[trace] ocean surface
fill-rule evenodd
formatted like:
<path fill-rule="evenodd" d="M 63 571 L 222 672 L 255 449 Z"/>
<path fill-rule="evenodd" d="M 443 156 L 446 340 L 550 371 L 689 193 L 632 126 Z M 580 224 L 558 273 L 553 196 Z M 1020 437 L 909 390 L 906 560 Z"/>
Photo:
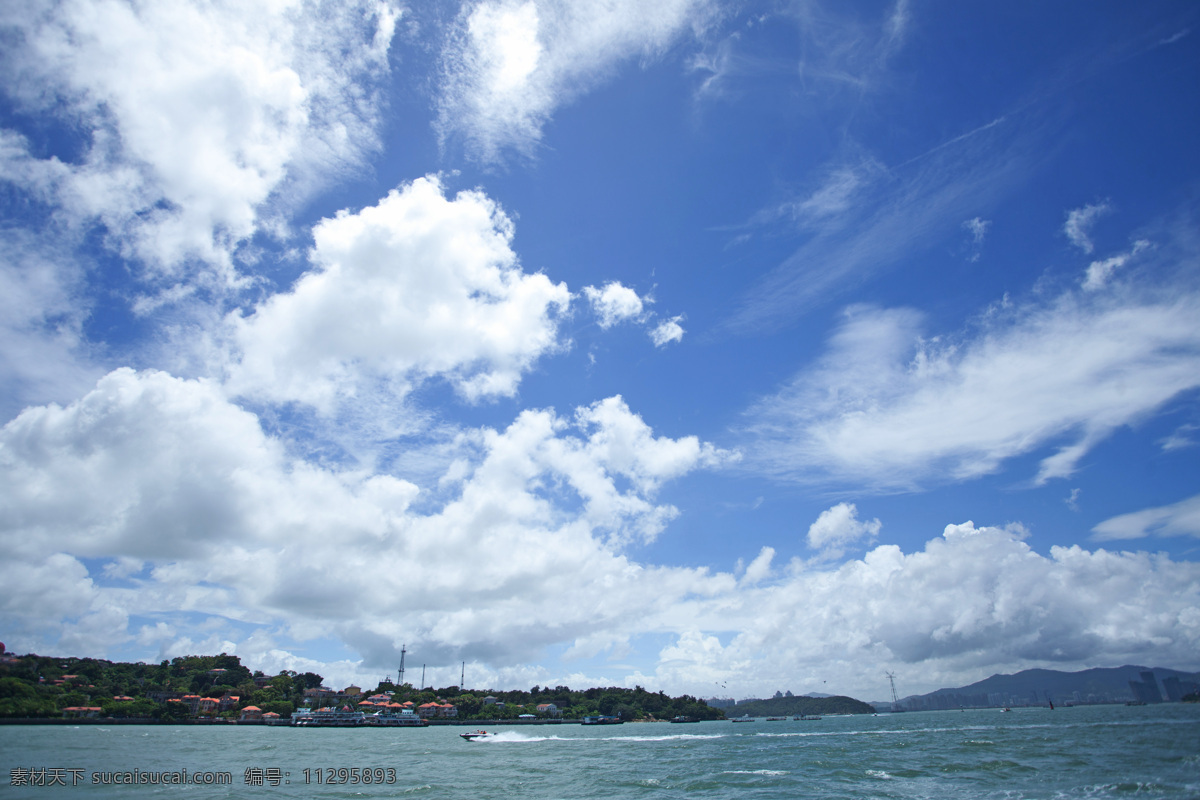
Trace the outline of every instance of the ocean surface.
<path fill-rule="evenodd" d="M 159 726 L 90 724 L 75 726 L 0 726 L 0 798 L 158 797 L 225 798 L 462 798 L 466 800 L 557 800 L 567 798 L 1005 798 L 1200 798 L 1200 705 L 1166 704 L 1142 707 L 1111 706 L 891 714 L 782 721 L 629 724 L 588 728 L 577 725 L 495 727 L 496 737 L 469 743 L 458 736 L 471 728 L 451 726 L 416 729 L 304 729 L 237 726 Z M 188 780 L 231 778 L 226 785 L 123 785 L 94 781 L 149 780 L 152 772 L 180 776 L 186 769 Z M 13 785 L 27 782 L 59 785 Z"/>

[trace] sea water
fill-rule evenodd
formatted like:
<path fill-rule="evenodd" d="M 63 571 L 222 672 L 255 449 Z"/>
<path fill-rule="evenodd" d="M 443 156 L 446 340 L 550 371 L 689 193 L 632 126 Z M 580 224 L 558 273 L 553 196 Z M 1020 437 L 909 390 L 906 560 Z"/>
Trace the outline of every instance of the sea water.
<path fill-rule="evenodd" d="M 497 726 L 493 738 L 471 742 L 459 738 L 465 727 L 346 729 L 81 724 L 77 726 L 0 726 L 0 796 L 19 798 L 189 797 L 194 798 L 424 798 L 503 799 L 743 797 L 776 798 L 1200 798 L 1200 705 L 1165 704 L 1141 707 L 1106 706 L 886 714 L 783 721 L 624 724 L 620 726 Z M 148 783 L 186 774 L 187 784 Z M 227 779 L 228 783 L 213 785 L 194 782 Z"/>

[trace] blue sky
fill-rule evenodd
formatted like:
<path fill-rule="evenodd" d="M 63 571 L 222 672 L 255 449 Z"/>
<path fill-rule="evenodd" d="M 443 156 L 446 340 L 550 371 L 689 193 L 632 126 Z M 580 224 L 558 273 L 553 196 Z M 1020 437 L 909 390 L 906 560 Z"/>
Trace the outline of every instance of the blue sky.
<path fill-rule="evenodd" d="M 781 690 L 886 698 L 888 670 L 908 694 L 1034 666 L 1067 669 L 1134 663 L 1200 670 L 1200 205 L 1199 14 L 1187 4 L 1058 4 L 612 2 L 124 3 L 30 3 L 2 12 L 0 340 L 0 538 L 4 546 L 0 630 L 9 649 L 147 661 L 198 652 L 237 652 L 251 668 L 317 670 L 336 685 L 394 674 L 402 645 L 435 683 L 494 687 L 629 685 L 709 696 L 755 697 Z"/>

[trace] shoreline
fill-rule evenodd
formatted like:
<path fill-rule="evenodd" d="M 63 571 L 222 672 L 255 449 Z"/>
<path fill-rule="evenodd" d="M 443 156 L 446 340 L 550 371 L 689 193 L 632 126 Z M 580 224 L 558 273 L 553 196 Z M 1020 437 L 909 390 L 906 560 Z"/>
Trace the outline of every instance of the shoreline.
<path fill-rule="evenodd" d="M 260 720 L 248 721 L 217 719 L 159 720 L 151 718 L 67 718 L 47 717 L 45 718 L 0 718 L 0 725 L 184 725 L 270 727 L 291 728 L 291 724 L 267 723 Z M 364 725 L 351 727 L 393 729 L 400 727 L 466 726 L 472 727 L 491 726 L 512 726 L 581 724 L 580 719 L 542 720 L 518 720 L 489 719 L 485 720 L 428 720 L 428 726 L 404 726 Z M 315 727 L 337 727 L 335 726 L 311 726 Z"/>

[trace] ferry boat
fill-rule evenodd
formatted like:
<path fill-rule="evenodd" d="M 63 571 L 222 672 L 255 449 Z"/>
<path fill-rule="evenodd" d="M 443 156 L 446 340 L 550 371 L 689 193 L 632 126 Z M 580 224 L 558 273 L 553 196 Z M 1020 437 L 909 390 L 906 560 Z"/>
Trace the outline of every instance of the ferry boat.
<path fill-rule="evenodd" d="M 582 718 L 580 725 L 602 725 L 623 724 L 623 720 L 616 716 L 601 715 L 597 716 L 586 716 Z"/>
<path fill-rule="evenodd" d="M 382 711 L 366 717 L 366 725 L 385 727 L 427 727 L 430 723 L 416 714 L 410 709 L 405 709 L 397 713 Z"/>
<path fill-rule="evenodd" d="M 366 713 L 359 711 L 353 711 L 347 706 L 339 710 L 335 708 L 304 709 L 293 712 L 291 719 L 291 726 L 302 727 L 358 727 L 366 725 Z"/>

